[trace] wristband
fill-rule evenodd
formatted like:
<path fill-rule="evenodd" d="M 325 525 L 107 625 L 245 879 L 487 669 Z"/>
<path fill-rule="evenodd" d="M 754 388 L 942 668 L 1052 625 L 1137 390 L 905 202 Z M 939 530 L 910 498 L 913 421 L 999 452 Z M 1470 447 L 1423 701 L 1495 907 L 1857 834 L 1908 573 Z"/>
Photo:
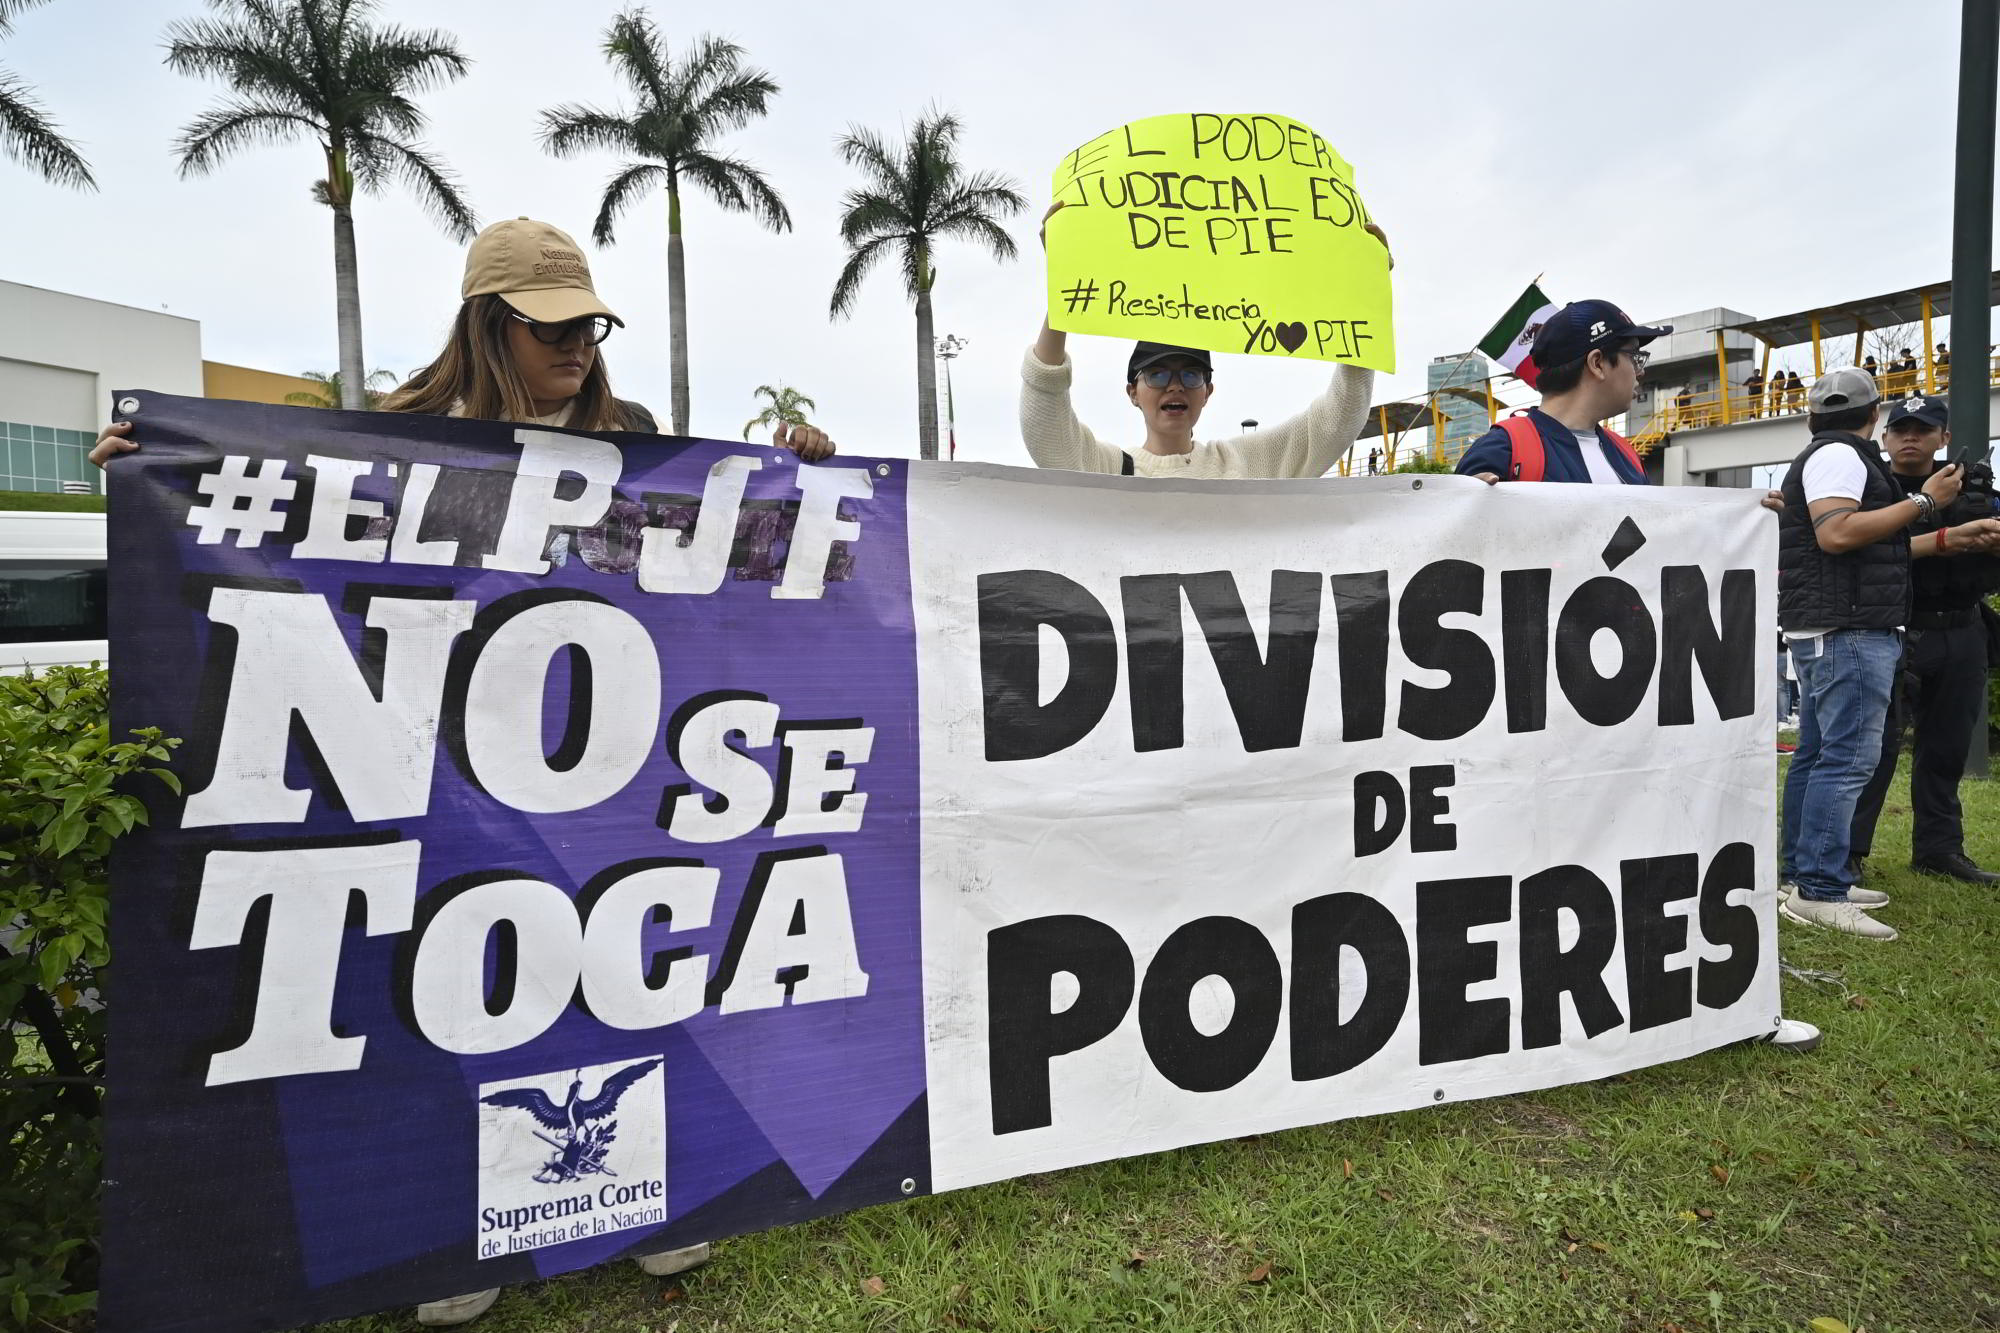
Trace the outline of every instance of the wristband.
<path fill-rule="evenodd" d="M 1921 491 L 1914 493 L 1909 497 L 1912 503 L 1917 506 L 1917 519 L 1927 518 L 1936 510 L 1936 502 L 1932 497 Z"/>
<path fill-rule="evenodd" d="M 1936 533 L 1936 549 L 1940 554 L 1948 553 L 1947 533 L 1948 529 L 1940 527 Z"/>

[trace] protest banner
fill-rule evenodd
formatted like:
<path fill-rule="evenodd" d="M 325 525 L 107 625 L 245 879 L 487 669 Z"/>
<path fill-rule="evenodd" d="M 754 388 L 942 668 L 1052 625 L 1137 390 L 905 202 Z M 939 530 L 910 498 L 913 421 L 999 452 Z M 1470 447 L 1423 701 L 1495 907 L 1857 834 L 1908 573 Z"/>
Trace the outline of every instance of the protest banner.
<path fill-rule="evenodd" d="M 779 449 L 436 418 L 275 408 L 132 393 L 121 404 L 145 445 L 111 469 L 113 723 L 181 735 L 182 797 L 160 796 L 117 858 L 102 1328 L 230 1333 L 382 1309 L 983 1181 L 1261 1131 L 1599 1078 L 1771 1031 L 1777 1012 L 1767 627 L 1774 611 L 1772 526 L 1749 493 L 1483 484 L 1447 477 L 1192 484 L 843 456 L 809 467 Z"/>
<path fill-rule="evenodd" d="M 1347 162 L 1315 132 L 1280 115 L 1195 114 L 1151 117 L 1099 135 L 1064 157 L 1053 178 L 1052 199 L 1063 206 L 1046 225 L 1049 319 L 1051 328 L 1220 351 L 1345 362 L 1387 372 L 1395 368 L 1388 257 L 1383 245 L 1363 229 L 1370 220 Z"/>

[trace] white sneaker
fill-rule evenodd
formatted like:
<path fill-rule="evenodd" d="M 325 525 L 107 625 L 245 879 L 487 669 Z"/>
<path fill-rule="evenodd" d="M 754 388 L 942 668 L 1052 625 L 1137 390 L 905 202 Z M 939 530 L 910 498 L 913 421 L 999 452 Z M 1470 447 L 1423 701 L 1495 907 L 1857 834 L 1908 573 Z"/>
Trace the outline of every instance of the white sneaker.
<path fill-rule="evenodd" d="M 1879 941 L 1893 941 L 1900 936 L 1895 929 L 1868 916 L 1862 908 L 1851 902 L 1818 902 L 1795 894 L 1780 904 L 1781 916 L 1798 923 L 1825 927 Z"/>
<path fill-rule="evenodd" d="M 1796 881 L 1784 880 L 1779 883 L 1777 896 L 1779 904 L 1781 905 L 1796 894 L 1799 888 Z"/>
<path fill-rule="evenodd" d="M 436 1326 L 447 1326 L 467 1323 L 484 1313 L 492 1306 L 501 1290 L 495 1288 L 420 1304 L 416 1310 L 416 1318 L 419 1325 Z"/>
<path fill-rule="evenodd" d="M 691 1270 L 708 1262 L 711 1257 L 711 1244 L 701 1243 L 693 1246 L 634 1257 L 634 1261 L 648 1276 L 663 1277 Z"/>
<path fill-rule="evenodd" d="M 1822 1040 L 1822 1033 L 1815 1025 L 1781 1017 L 1774 1031 L 1757 1040 L 1775 1047 L 1801 1054 L 1810 1052 L 1819 1046 Z"/>
<path fill-rule="evenodd" d="M 1847 902 L 1870 912 L 1888 904 L 1890 900 L 1889 895 L 1881 891 L 1863 888 L 1859 886 L 1851 886 L 1848 890 Z"/>

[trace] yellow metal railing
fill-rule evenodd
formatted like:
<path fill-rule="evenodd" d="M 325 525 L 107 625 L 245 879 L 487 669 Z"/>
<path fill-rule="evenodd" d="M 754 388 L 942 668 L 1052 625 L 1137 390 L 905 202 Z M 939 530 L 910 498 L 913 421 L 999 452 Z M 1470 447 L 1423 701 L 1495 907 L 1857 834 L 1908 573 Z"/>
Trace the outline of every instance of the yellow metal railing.
<path fill-rule="evenodd" d="M 1627 436 L 1642 459 L 1676 431 L 1706 429 L 1754 420 L 1805 415 L 1808 380 L 1802 373 L 1796 389 L 1787 378 L 1782 388 L 1767 385 L 1754 396 L 1738 383 L 1702 393 L 1675 393 L 1643 417 L 1629 414 L 1604 422 L 1608 428 Z M 1436 437 L 1435 393 L 1398 401 L 1420 409 L 1406 430 L 1385 433 L 1369 444 L 1382 449 L 1383 470 L 1393 470 L 1397 456 L 1421 448 L 1426 455 L 1454 463 L 1477 435 L 1444 443 Z M 1878 371 L 1875 376 L 1885 398 L 1899 398 L 1914 393 L 1948 393 L 1952 366 L 1920 363 L 1915 369 Z M 1527 387 L 1509 375 L 1452 386 L 1462 393 L 1484 397 L 1487 427 L 1538 399 L 1511 404 L 1498 397 L 1498 385 L 1503 378 L 1519 389 Z M 1989 358 L 1988 383 L 2000 388 L 2000 356 Z M 1377 421 L 1386 428 L 1397 404 L 1384 404 L 1377 407 Z M 1427 446 L 1405 439 L 1412 431 L 1432 430 L 1433 434 Z"/>

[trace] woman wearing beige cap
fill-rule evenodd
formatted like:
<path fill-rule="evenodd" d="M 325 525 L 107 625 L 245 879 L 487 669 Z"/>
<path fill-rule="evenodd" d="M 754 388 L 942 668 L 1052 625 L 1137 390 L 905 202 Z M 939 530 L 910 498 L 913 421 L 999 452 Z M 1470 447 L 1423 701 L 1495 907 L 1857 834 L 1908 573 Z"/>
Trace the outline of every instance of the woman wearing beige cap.
<path fill-rule="evenodd" d="M 598 346 L 621 321 L 596 295 L 584 256 L 569 235 L 545 223 L 522 218 L 493 224 L 480 233 L 468 252 L 460 306 L 444 351 L 383 400 L 383 410 L 517 422 L 595 431 L 658 432 L 656 420 L 644 406 L 614 397 Z M 815 426 L 780 427 L 773 440 L 812 462 L 834 453 L 834 444 Z M 139 446 L 130 437 L 131 423 L 119 422 L 105 428 L 89 457 L 97 465 Z"/>
<path fill-rule="evenodd" d="M 523 218 L 490 225 L 476 238 L 468 254 L 461 305 L 443 352 L 385 398 L 382 410 L 528 423 L 593 431 L 658 432 L 656 420 L 644 406 L 614 397 L 598 347 L 621 320 L 596 296 L 584 256 L 568 235 L 549 225 Z M 495 1288 L 422 1304 L 417 1309 L 418 1323 L 434 1326 L 466 1323 L 490 1308 L 500 1291 Z M 773 440 L 811 462 L 832 455 L 835 445 L 817 427 L 780 425 Z M 649 1275 L 664 1276 L 693 1268 L 709 1259 L 708 1244 L 637 1256 L 635 1260 Z M 107 426 L 89 457 L 96 465 L 139 447 L 130 437 L 130 422 Z"/>

